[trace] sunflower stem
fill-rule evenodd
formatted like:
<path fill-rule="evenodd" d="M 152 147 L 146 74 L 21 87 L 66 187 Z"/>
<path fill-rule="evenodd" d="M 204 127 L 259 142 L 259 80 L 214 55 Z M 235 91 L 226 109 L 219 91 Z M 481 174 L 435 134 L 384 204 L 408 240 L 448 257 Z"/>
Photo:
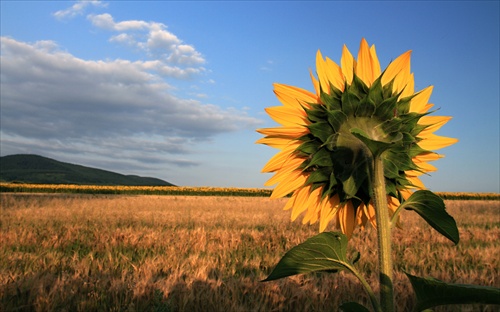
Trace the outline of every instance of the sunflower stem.
<path fill-rule="evenodd" d="M 384 170 L 383 161 L 379 154 L 373 157 L 373 169 L 372 182 L 373 192 L 372 196 L 376 214 L 377 231 L 379 251 L 379 269 L 380 291 L 380 301 L 383 311 L 390 312 L 394 311 L 393 275 L 393 270 L 391 246 L 391 227 L 386 192 Z"/>

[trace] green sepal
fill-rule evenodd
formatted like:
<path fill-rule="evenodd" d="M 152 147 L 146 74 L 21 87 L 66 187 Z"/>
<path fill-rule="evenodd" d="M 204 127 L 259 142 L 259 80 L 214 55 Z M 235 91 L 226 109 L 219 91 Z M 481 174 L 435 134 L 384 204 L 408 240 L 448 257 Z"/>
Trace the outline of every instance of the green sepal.
<path fill-rule="evenodd" d="M 322 182 L 328 182 L 330 179 L 330 174 L 331 174 L 333 170 L 330 166 L 330 168 L 320 168 L 310 173 L 305 183 L 305 185 Z"/>
<path fill-rule="evenodd" d="M 381 83 L 381 76 L 374 81 L 369 89 L 367 98 L 372 102 L 375 103 L 379 103 L 383 102 L 384 98 L 384 92 L 383 87 Z"/>
<path fill-rule="evenodd" d="M 352 84 L 347 88 L 345 89 L 353 93 L 359 98 L 363 98 L 369 93 L 369 89 L 367 85 L 356 75 L 353 75 L 353 77 Z"/>
<path fill-rule="evenodd" d="M 410 108 L 411 100 L 414 96 L 414 95 L 400 99 L 398 102 L 396 107 L 397 109 L 397 115 L 400 116 L 409 113 Z"/>
<path fill-rule="evenodd" d="M 340 307 L 339 305 L 340 311 L 347 312 L 370 312 L 370 310 L 364 306 L 358 303 L 354 302 L 350 302 L 346 303 L 343 303 Z"/>
<path fill-rule="evenodd" d="M 364 98 L 360 103 L 360 104 L 357 108 L 355 115 L 358 117 L 372 117 L 376 109 L 376 106 L 374 101 L 368 98 Z"/>
<path fill-rule="evenodd" d="M 281 259 L 268 277 L 262 281 L 269 281 L 295 275 L 320 271 L 332 271 L 330 270 L 340 271 L 346 269 L 351 270 L 352 262 L 347 261 L 347 245 L 348 239 L 344 234 L 336 232 L 323 232 L 308 239 L 304 242 L 290 249 Z"/>
<path fill-rule="evenodd" d="M 333 134 L 334 132 L 333 128 L 325 121 L 321 122 L 319 122 L 313 123 L 307 126 L 313 136 L 319 139 L 323 142 L 327 140 L 329 136 Z"/>
<path fill-rule="evenodd" d="M 342 100 L 342 111 L 348 116 L 354 116 L 354 115 L 360 104 L 360 98 L 354 93 L 347 90 L 342 95 L 341 102 Z"/>
<path fill-rule="evenodd" d="M 402 126 L 402 120 L 396 117 L 389 120 L 382 122 L 374 128 L 383 133 L 391 133 L 400 131 L 400 130 Z"/>
<path fill-rule="evenodd" d="M 335 133 L 328 137 L 328 139 L 320 146 L 325 146 L 329 151 L 333 151 L 336 148 L 338 139 L 340 134 L 339 133 Z"/>
<path fill-rule="evenodd" d="M 348 178 L 342 181 L 344 191 L 348 198 L 357 198 L 358 191 L 368 178 L 367 162 L 367 158 L 363 155 L 359 153 L 356 158 L 348 169 L 352 169 L 350 170 Z"/>
<path fill-rule="evenodd" d="M 394 117 L 394 113 L 396 108 L 397 103 L 397 99 L 396 97 L 392 97 L 385 100 L 378 105 L 375 111 L 374 115 L 378 117 L 381 120 L 387 120 L 393 117 Z"/>
<path fill-rule="evenodd" d="M 310 140 L 302 143 L 296 150 L 305 154 L 308 155 L 314 154 L 319 148 L 320 147 L 320 143 L 315 140 Z"/>
<path fill-rule="evenodd" d="M 450 284 L 434 278 L 425 278 L 414 276 L 405 272 L 410 281 L 417 298 L 417 302 L 414 311 L 422 311 L 428 308 L 442 305 L 461 304 L 491 304 L 500 305 L 500 289 L 493 287 L 473 285 L 463 284 Z"/>
<path fill-rule="evenodd" d="M 325 93 L 321 89 L 320 99 L 322 103 L 326 106 L 327 110 L 340 110 L 341 108 L 341 98 L 342 92 L 330 83 L 330 94 Z"/>
<path fill-rule="evenodd" d="M 309 163 L 308 167 L 316 166 L 317 167 L 332 167 L 332 163 L 331 154 L 329 151 L 324 148 L 320 148 L 312 157 L 310 162 Z"/>
<path fill-rule="evenodd" d="M 412 210 L 418 213 L 427 223 L 444 236 L 456 244 L 459 242 L 459 232 L 454 218 L 446 212 L 446 208 L 443 200 L 438 196 L 432 192 L 427 190 L 419 190 L 412 194 L 397 210 L 393 217 L 394 218 L 401 209 Z"/>
<path fill-rule="evenodd" d="M 347 121 L 347 115 L 343 113 L 343 112 L 339 110 L 334 110 L 336 111 L 328 111 L 327 114 L 327 118 L 329 123 L 335 131 L 336 132 L 338 132 L 343 124 Z"/>
<path fill-rule="evenodd" d="M 327 190 L 329 194 L 332 194 L 334 190 L 334 188 L 338 183 L 338 182 L 335 176 L 334 171 L 332 171 L 330 175 L 329 184 L 328 190 Z"/>
<path fill-rule="evenodd" d="M 317 104 L 310 104 L 311 108 L 307 108 L 305 107 L 303 108 L 307 115 L 307 118 L 312 122 L 323 122 L 326 118 L 326 110 L 324 106 L 325 105 Z"/>
<path fill-rule="evenodd" d="M 392 149 L 385 152 L 382 156 L 383 159 L 391 162 L 397 167 L 398 171 L 403 171 L 416 170 L 417 168 L 412 159 L 407 153 L 405 148 L 400 148 L 402 149 Z"/>
<path fill-rule="evenodd" d="M 384 175 L 385 177 L 390 179 L 394 179 L 400 176 L 399 170 L 397 166 L 390 160 L 385 158 L 383 159 L 384 169 Z"/>

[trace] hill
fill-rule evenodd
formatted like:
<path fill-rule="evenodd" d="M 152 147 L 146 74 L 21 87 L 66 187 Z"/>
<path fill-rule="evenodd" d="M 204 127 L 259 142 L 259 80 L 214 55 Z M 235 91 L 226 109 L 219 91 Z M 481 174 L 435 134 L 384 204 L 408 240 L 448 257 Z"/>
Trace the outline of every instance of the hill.
<path fill-rule="evenodd" d="M 121 185 L 132 186 L 173 186 L 173 184 L 160 179 L 148 177 L 143 177 L 132 175 L 125 175 L 100 169 L 62 162 L 52 159 L 37 155 L 30 155 L 21 154 L 0 157 L 0 181 L 9 182 L 17 181 L 27 183 L 55 184 Z"/>

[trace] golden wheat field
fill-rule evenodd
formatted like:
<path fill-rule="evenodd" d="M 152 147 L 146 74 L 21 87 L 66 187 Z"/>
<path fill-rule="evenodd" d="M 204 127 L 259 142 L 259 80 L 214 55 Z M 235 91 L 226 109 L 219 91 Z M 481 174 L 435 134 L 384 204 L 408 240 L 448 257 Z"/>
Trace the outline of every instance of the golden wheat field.
<path fill-rule="evenodd" d="M 261 282 L 287 250 L 317 233 L 318 227 L 290 221 L 290 212 L 282 210 L 286 199 L 273 200 L 266 197 L 121 195 L 1 193 L 0 246 L 0 311 L 315 311 L 336 311 L 341 303 L 351 301 L 367 304 L 369 300 L 354 277 L 343 273 L 323 273 L 296 276 L 272 282 Z M 431 276 L 448 282 L 473 284 L 500 287 L 499 271 L 500 265 L 500 201 L 455 201 L 446 201 L 448 212 L 455 217 L 462 238 L 456 247 L 432 229 L 413 212 L 402 212 L 402 227 L 393 232 L 395 265 L 399 269 L 395 276 L 397 311 L 409 311 L 414 302 L 409 283 L 401 270 L 420 276 Z M 352 252 L 356 249 L 362 253 L 357 265 L 374 287 L 378 278 L 375 230 L 369 229 L 364 231 L 357 230 L 349 244 Z M 435 308 L 435 311 L 498 311 L 498 306 L 468 305 Z"/>

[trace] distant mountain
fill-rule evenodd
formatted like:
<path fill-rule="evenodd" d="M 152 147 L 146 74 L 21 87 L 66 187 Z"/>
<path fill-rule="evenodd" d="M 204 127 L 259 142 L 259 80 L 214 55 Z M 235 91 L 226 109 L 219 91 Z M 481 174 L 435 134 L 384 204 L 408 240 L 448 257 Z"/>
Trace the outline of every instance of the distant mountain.
<path fill-rule="evenodd" d="M 173 184 L 160 179 L 148 177 L 143 177 L 132 175 L 125 175 L 109 171 L 67 163 L 44 157 L 37 155 L 30 155 L 20 154 L 0 157 L 0 181 L 7 182 L 12 182 L 14 181 L 27 183 L 56 184 L 118 185 L 135 186 L 173 186 Z"/>

